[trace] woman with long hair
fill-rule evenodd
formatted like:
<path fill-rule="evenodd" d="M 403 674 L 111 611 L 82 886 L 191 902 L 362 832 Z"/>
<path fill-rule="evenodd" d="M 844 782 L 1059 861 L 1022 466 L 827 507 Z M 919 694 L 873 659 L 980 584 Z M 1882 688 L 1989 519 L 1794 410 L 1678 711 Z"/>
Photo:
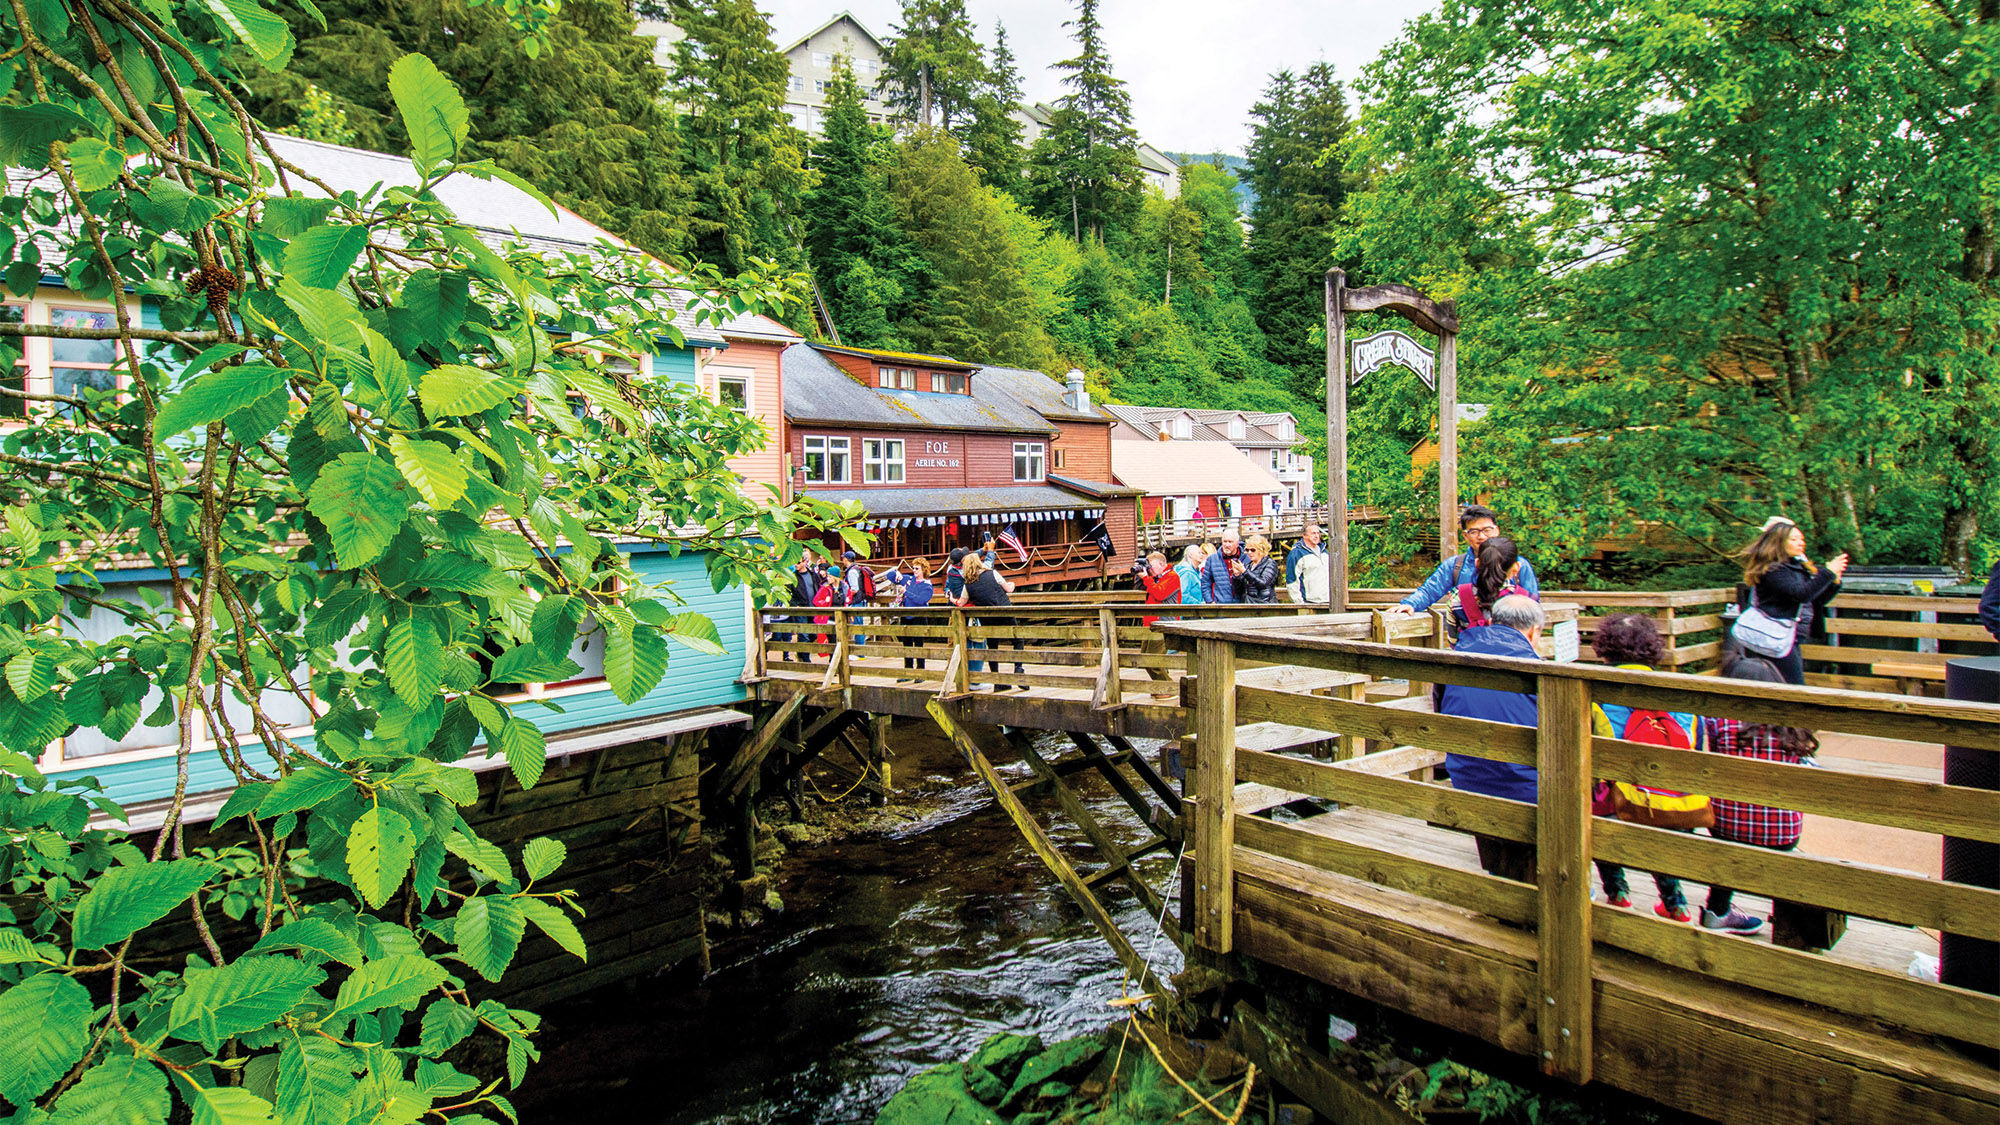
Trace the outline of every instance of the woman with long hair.
<path fill-rule="evenodd" d="M 954 600 L 957 605 L 975 607 L 1006 606 L 1012 604 L 1009 597 L 1014 584 L 1001 577 L 997 571 L 987 564 L 981 554 L 968 554 L 964 560 L 964 587 L 960 596 Z M 991 617 L 982 615 L 974 623 L 1012 628 L 1017 622 L 1013 617 Z M 1015 638 L 1011 644 L 1017 652 L 1023 648 L 1022 640 Z M 996 683 L 993 689 L 996 693 L 1010 689 L 1008 685 Z M 974 641 L 975 647 L 998 648 L 998 641 L 990 645 Z M 1014 665 L 1016 675 L 1025 674 L 1024 666 L 1018 662 Z M 979 662 L 970 662 L 970 670 L 979 671 L 981 666 Z M 998 672 L 998 662 L 988 662 L 994 672 Z"/>
<path fill-rule="evenodd" d="M 1805 536 L 1796 524 L 1783 516 L 1768 518 L 1756 539 L 1744 550 L 1744 584 L 1750 591 L 1750 603 L 1770 619 L 1795 622 L 1791 644 L 1783 654 L 1760 653 L 1774 664 L 1786 683 L 1796 685 L 1804 684 L 1803 661 L 1797 639 L 1808 634 L 1826 606 L 1837 594 L 1850 558 L 1843 552 L 1820 567 L 1807 558 Z"/>
<path fill-rule="evenodd" d="M 1485 540 L 1475 553 L 1474 581 L 1458 587 L 1459 608 L 1471 626 L 1487 625 L 1491 608 L 1501 597 L 1517 594 L 1540 599 L 1516 583 L 1522 565 L 1518 547 L 1511 538 L 1495 535 Z"/>

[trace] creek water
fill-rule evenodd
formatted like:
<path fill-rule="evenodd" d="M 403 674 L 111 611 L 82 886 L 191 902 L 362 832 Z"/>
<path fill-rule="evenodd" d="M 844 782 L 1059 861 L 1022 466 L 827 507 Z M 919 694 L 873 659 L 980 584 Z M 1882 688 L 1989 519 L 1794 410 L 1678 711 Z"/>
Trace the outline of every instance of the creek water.
<path fill-rule="evenodd" d="M 598 1122 L 621 1125 L 868 1122 L 909 1076 L 939 1063 L 961 1059 L 992 1033 L 1038 1033 L 1051 1042 L 1101 1027 L 1115 1018 L 1122 973 L 1110 950 L 951 748 L 922 727 L 898 725 L 893 739 L 898 797 L 914 817 L 888 830 L 792 852 L 780 869 L 777 887 L 788 908 L 776 920 L 713 946 L 710 976 L 697 983 L 670 977 L 615 986 L 544 1010 L 543 1058 L 516 1099 L 524 1121 Z M 1113 914 L 1162 976 L 1180 970 L 1179 954 L 1128 892 Z M 1093 777 L 1076 786 L 1092 812 L 1128 845 L 1145 836 L 1121 800 Z M 1155 855 L 1140 870 L 1176 911 L 1178 885 L 1171 856 Z M 1083 861 L 1085 840 L 1065 818 L 1043 815 L 1040 820 L 1075 862 Z M 1025 765 L 1001 766 L 1010 781 L 1028 777 Z M 1059 754 L 1064 743 L 1045 735 L 1044 756 Z M 1029 797 L 1031 810 L 1053 807 L 1052 799 Z"/>

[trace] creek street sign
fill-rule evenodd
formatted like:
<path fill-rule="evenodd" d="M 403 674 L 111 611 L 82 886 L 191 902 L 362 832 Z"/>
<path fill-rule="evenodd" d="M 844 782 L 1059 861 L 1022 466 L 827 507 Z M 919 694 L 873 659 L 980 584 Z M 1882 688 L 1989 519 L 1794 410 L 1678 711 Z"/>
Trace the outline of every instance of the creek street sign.
<path fill-rule="evenodd" d="M 1353 369 L 1349 378 L 1350 385 L 1358 383 L 1362 378 L 1385 365 L 1403 366 L 1416 373 L 1428 388 L 1435 389 L 1435 353 L 1408 335 L 1398 330 L 1386 330 L 1353 342 Z"/>

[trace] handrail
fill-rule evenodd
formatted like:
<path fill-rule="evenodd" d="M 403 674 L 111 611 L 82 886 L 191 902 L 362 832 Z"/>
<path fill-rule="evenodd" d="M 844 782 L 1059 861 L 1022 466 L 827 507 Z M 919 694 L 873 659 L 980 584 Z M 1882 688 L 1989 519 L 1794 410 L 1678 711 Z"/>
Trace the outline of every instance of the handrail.
<path fill-rule="evenodd" d="M 1196 757 L 1191 916 L 1194 941 L 1219 954 L 1237 949 L 1239 934 L 1289 926 L 1285 889 L 1270 889 L 1291 870 L 1318 870 L 1318 879 L 1384 886 L 1531 929 L 1534 1038 L 1544 1070 L 1583 1083 L 1594 1074 L 1595 992 L 1613 972 L 1621 988 L 1646 978 L 1673 994 L 1672 972 L 1689 972 L 1920 1032 L 2000 1048 L 2000 998 L 1915 979 L 1871 964 L 1738 939 L 1591 903 L 1592 860 L 1605 860 L 1892 923 L 2000 941 L 2000 890 L 1829 858 L 1776 851 L 1592 816 L 1592 790 L 1599 777 L 1657 785 L 1934 834 L 2000 842 L 2000 791 L 1758 761 L 1599 737 L 1592 733 L 1592 705 L 1601 702 L 2000 751 L 2000 705 L 1938 701 L 1392 646 L 1309 630 L 1309 619 L 1163 622 L 1158 631 L 1194 649 Z M 1329 700 L 1237 681 L 1236 669 L 1249 661 L 1535 694 L 1540 725 L 1525 727 L 1411 711 L 1354 696 Z M 1427 759 L 1413 748 L 1533 765 L 1540 771 L 1537 797 L 1527 804 L 1399 776 Z M 1238 724 L 1272 719 L 1381 742 L 1384 752 L 1329 763 L 1237 746 Z M 1417 842 L 1448 827 L 1536 846 L 1526 872 L 1503 877 L 1442 860 L 1438 845 Z M 1325 901 L 1335 933 L 1354 935 L 1326 963 L 1366 976 L 1375 905 L 1361 895 Z M 1312 829 L 1264 818 L 1237 805 L 1239 784 L 1338 802 Z M 1395 974 L 1413 953 L 1384 936 L 1377 973 Z M 1616 967 L 1599 969 L 1599 948 L 1621 950 Z M 1662 967 L 1649 979 L 1630 954 Z M 1251 897 L 1239 897 L 1239 866 L 1250 880 Z M 1416 997 L 1410 1010 L 1445 1012 Z M 1306 895 L 1321 882 L 1283 885 Z"/>

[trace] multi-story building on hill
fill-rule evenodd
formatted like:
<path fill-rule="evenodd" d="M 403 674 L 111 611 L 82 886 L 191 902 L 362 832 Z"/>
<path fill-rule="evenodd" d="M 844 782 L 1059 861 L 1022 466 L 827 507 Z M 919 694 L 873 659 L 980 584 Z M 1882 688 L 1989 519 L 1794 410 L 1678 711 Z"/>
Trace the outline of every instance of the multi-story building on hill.
<path fill-rule="evenodd" d="M 880 125 L 888 120 L 887 92 L 882 83 L 886 46 L 853 16 L 844 10 L 783 49 L 790 64 L 786 107 L 798 128 L 818 136 L 823 132 L 827 90 L 834 73 L 835 58 L 845 55 L 861 88 L 870 121 Z"/>
<path fill-rule="evenodd" d="M 1263 499 L 1266 510 L 1283 510 L 1317 503 L 1312 456 L 1300 451 L 1302 444 L 1294 416 L 1287 413 L 1118 405 L 1104 407 L 1117 419 L 1113 440 L 1222 442 L 1232 445 L 1278 480 L 1279 490 Z"/>

